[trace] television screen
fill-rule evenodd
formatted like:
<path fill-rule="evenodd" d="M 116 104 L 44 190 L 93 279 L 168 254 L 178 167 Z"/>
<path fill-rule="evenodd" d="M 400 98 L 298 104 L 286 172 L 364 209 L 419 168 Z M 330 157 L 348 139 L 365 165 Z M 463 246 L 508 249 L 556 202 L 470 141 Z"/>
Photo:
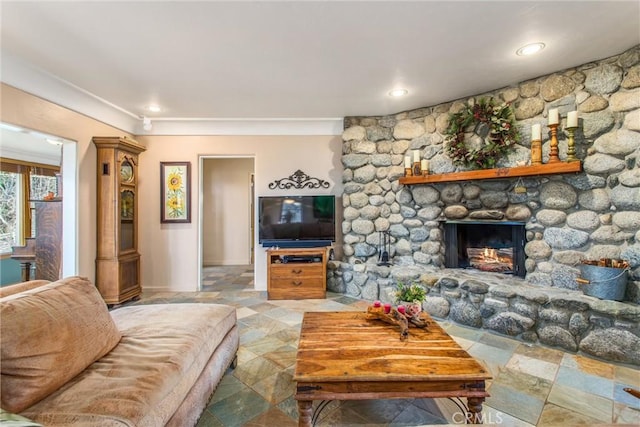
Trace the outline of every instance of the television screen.
<path fill-rule="evenodd" d="M 317 195 L 315 196 L 269 196 L 259 197 L 259 242 L 265 246 L 272 245 L 286 246 L 287 242 L 314 243 L 331 242 L 335 241 L 335 195 Z"/>

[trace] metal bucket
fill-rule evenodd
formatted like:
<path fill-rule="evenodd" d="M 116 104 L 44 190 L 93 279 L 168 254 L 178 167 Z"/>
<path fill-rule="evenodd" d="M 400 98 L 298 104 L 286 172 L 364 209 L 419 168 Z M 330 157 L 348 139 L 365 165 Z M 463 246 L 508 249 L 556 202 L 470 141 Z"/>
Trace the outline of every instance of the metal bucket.
<path fill-rule="evenodd" d="M 582 278 L 590 282 L 582 286 L 584 294 L 596 297 L 602 299 L 620 301 L 624 300 L 627 282 L 627 268 L 616 268 L 596 266 L 595 265 L 581 264 L 580 267 Z"/>

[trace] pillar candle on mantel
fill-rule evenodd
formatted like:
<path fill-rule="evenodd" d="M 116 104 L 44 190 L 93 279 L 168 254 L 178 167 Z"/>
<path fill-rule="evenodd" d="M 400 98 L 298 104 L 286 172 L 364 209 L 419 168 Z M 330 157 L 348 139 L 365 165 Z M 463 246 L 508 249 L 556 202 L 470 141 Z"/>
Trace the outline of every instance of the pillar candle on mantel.
<path fill-rule="evenodd" d="M 567 118 L 567 127 L 570 128 L 574 128 L 578 127 L 578 120 L 577 111 L 572 111 L 568 113 Z"/>
<path fill-rule="evenodd" d="M 428 160 L 426 159 L 422 159 L 421 162 L 421 169 L 423 173 L 428 171 Z"/>
<path fill-rule="evenodd" d="M 420 151 L 418 150 L 414 150 L 413 153 L 413 163 L 420 162 Z"/>
<path fill-rule="evenodd" d="M 536 140 L 541 140 L 541 125 L 539 124 L 533 124 L 532 127 L 532 134 L 531 139 L 535 141 Z"/>
<path fill-rule="evenodd" d="M 558 109 L 550 109 L 548 112 L 548 124 L 551 125 L 556 125 L 560 122 L 559 121 Z"/>
<path fill-rule="evenodd" d="M 404 167 L 407 168 L 411 168 L 411 160 L 410 156 L 405 156 L 404 161 Z"/>

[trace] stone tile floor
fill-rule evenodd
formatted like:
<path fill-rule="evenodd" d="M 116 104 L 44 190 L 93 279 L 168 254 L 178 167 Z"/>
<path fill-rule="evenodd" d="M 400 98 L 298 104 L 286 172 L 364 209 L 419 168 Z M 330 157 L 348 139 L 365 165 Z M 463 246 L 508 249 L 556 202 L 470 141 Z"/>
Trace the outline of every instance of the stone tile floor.
<path fill-rule="evenodd" d="M 251 266 L 206 267 L 201 292 L 166 292 L 146 293 L 134 304 L 191 302 L 228 304 L 236 307 L 241 334 L 237 368 L 226 373 L 197 427 L 240 426 L 270 426 L 285 427 L 297 425 L 297 410 L 292 379 L 300 324 L 304 311 L 327 311 L 364 310 L 370 302 L 339 294 L 328 293 L 324 300 L 268 301 L 265 292 L 253 290 L 253 271 Z M 640 389 L 640 372 L 638 368 L 610 363 L 538 345 L 532 345 L 485 331 L 465 327 L 449 322 L 441 322 L 442 327 L 465 349 L 489 368 L 494 377 L 488 384 L 489 397 L 483 406 L 486 424 L 509 426 L 560 426 L 575 425 L 640 424 L 640 400 L 623 391 L 624 386 Z M 320 412 L 318 426 L 404 426 L 462 424 L 463 417 L 457 406 L 448 399 L 393 399 L 389 400 L 332 402 Z"/>

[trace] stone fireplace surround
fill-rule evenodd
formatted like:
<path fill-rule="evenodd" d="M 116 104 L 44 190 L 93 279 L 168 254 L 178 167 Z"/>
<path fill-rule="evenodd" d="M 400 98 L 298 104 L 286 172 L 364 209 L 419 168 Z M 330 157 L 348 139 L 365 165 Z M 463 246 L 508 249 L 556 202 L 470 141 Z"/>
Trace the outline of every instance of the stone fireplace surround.
<path fill-rule="evenodd" d="M 437 318 L 448 319 L 469 326 L 485 328 L 524 340 L 583 352 L 609 360 L 640 365 L 640 323 L 640 88 L 640 49 L 639 45 L 620 55 L 466 99 L 383 117 L 346 117 L 343 138 L 343 258 L 329 263 L 328 289 L 372 300 L 392 301 L 394 288 L 398 282 L 419 282 L 430 290 L 424 308 Z M 444 134 L 450 113 L 459 111 L 463 103 L 488 95 L 512 104 L 522 139 L 511 154 L 499 162 L 498 167 L 510 167 L 529 160 L 530 125 L 540 123 L 545 129 L 547 109 L 558 108 L 562 116 L 577 108 L 581 120 L 576 142 L 577 154 L 583 164 L 583 172 L 576 174 L 403 186 L 398 180 L 404 174 L 402 159 L 416 149 L 429 161 L 431 173 L 444 174 L 457 170 L 443 151 Z M 444 268 L 443 221 L 468 221 L 483 219 L 525 222 L 525 278 Z M 606 301 L 582 294 L 576 281 L 582 259 L 623 258 L 631 263 L 625 302 Z M 380 231 L 388 231 L 391 237 L 391 266 L 377 266 Z M 562 122 L 559 133 L 561 161 L 567 152 Z M 543 141 L 543 162 L 548 161 L 548 139 Z M 526 193 L 514 192 L 515 183 L 526 186 Z"/>

